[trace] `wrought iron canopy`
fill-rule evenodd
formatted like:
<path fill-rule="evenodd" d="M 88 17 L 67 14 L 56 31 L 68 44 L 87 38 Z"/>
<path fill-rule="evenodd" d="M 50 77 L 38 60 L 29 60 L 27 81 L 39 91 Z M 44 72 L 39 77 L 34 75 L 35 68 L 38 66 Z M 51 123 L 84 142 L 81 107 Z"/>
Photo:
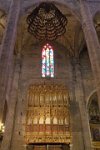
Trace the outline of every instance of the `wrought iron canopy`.
<path fill-rule="evenodd" d="M 29 14 L 27 18 L 28 28 L 28 32 L 34 35 L 37 39 L 42 40 L 54 40 L 59 36 L 60 36 L 66 32 L 66 27 L 65 27 L 67 24 L 67 19 L 61 12 L 53 3 L 49 2 L 41 2 L 39 6 L 34 9 L 30 15 Z"/>

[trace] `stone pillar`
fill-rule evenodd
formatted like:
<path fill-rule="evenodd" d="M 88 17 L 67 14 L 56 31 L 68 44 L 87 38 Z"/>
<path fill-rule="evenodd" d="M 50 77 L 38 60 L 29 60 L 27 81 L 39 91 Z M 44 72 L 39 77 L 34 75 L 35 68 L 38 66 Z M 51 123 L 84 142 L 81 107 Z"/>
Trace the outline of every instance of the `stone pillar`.
<path fill-rule="evenodd" d="M 69 81 L 68 86 L 69 84 L 68 90 L 69 88 L 70 104 L 70 118 L 71 134 L 72 138 L 71 140 L 70 149 L 73 150 L 84 150 L 83 134 L 82 131 L 81 117 L 80 114 L 79 105 L 77 101 L 76 102 L 75 89 L 76 80 L 75 77 L 75 70 L 74 65 L 72 61 L 70 61 L 68 66 L 69 74 Z M 70 58 L 71 60 L 73 59 L 71 58 Z"/>
<path fill-rule="evenodd" d="M 89 55 L 92 69 L 95 81 L 97 92 L 98 97 L 99 111 L 100 109 L 100 45 L 97 35 L 94 25 L 93 20 L 88 4 L 86 0 L 79 0 L 80 10 L 81 15 L 82 19 L 82 26 L 85 38 L 87 45 Z"/>
<path fill-rule="evenodd" d="M 81 74 L 79 61 L 78 59 L 74 59 L 75 71 L 76 78 L 75 89 L 75 93 L 76 99 L 79 105 L 79 108 L 81 116 L 82 129 L 82 133 L 84 145 L 84 150 L 92 150 L 91 141 L 90 129 L 89 124 L 88 116 L 87 111 L 85 100 L 84 90 L 83 85 L 82 78 Z M 78 124 L 78 121 L 77 122 Z"/>
<path fill-rule="evenodd" d="M 9 106 L 7 117 L 6 119 L 5 130 L 4 134 L 3 139 L 0 150 L 11 150 L 12 137 L 14 128 L 15 118 L 16 106 L 18 98 L 18 86 L 20 74 L 20 58 L 18 57 L 16 61 L 16 64 L 14 73 L 14 77 L 12 85 L 12 90 L 10 95 Z"/>
<path fill-rule="evenodd" d="M 0 121 L 2 122 L 3 113 L 4 105 L 6 97 L 7 87 L 9 82 L 8 81 L 12 72 L 13 72 L 13 64 L 14 60 L 13 56 L 15 44 L 16 37 L 17 25 L 19 17 L 20 11 L 20 1 L 22 0 L 12 0 L 11 3 L 10 9 L 9 10 L 7 26 L 5 32 L 3 39 L 2 44 L 0 51 Z"/>

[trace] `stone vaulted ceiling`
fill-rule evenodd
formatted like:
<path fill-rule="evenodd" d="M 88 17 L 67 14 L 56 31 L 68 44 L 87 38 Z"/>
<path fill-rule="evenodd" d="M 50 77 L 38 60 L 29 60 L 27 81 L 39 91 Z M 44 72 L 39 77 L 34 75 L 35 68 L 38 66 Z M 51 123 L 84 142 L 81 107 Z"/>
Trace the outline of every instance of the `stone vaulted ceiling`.
<path fill-rule="evenodd" d="M 56 4 L 56 5 L 60 10 L 67 18 L 68 19 L 68 23 L 66 27 L 66 33 L 57 39 L 56 42 L 58 42 L 66 48 L 66 52 L 71 53 L 69 54 L 74 55 L 74 52 L 76 48 L 76 52 L 79 48 L 80 50 L 80 47 L 83 42 L 83 34 L 81 28 L 80 23 L 70 11 L 70 10 L 67 9 L 64 5 L 60 5 Z M 17 42 L 21 44 L 22 48 L 23 49 L 27 47 L 28 45 L 28 47 L 36 43 L 36 42 L 40 42 L 41 44 L 41 41 L 39 41 L 33 36 L 29 34 L 27 30 L 27 26 L 26 19 L 28 14 L 30 14 L 30 12 L 35 8 L 31 7 L 33 8 L 30 8 L 26 14 L 21 18 L 19 27 L 18 32 L 18 38 Z M 22 41 L 22 43 L 19 42 Z"/>
<path fill-rule="evenodd" d="M 57 39 L 56 42 L 58 42 L 64 46 L 66 50 L 66 52 L 70 54 L 72 56 L 78 55 L 83 49 L 83 48 L 85 44 L 84 36 L 82 30 L 80 21 L 81 19 L 79 14 L 77 19 L 77 16 L 76 18 L 77 14 L 76 14 L 76 16 L 72 13 L 70 9 L 69 9 L 64 5 L 60 5 L 62 4 L 55 3 L 55 4 L 62 13 L 67 17 L 68 21 L 68 23 L 66 27 L 66 33 L 62 36 Z M 23 42 L 21 43 L 20 43 L 22 47 L 22 49 L 26 48 L 28 45 L 28 47 L 40 41 L 38 41 L 38 40 L 33 37 L 35 36 L 30 35 L 27 31 L 27 26 L 26 19 L 28 14 L 30 14 L 30 13 L 34 8 L 33 6 L 29 8 L 23 16 L 20 21 L 19 31 L 18 34 L 19 34 L 18 36 L 20 40 L 18 40 Z M 96 27 L 98 34 L 100 30 L 100 23 L 98 27 Z M 100 20 L 100 14 L 99 14 L 96 20 Z M 76 12 L 76 13 L 78 12 L 78 7 Z M 76 11 L 76 6 L 75 9 Z M 97 24 L 96 22 L 95 24 Z M 35 6 L 36 8 L 36 5 Z"/>
<path fill-rule="evenodd" d="M 55 0 L 55 4 L 58 8 L 65 16 L 66 14 L 67 20 L 68 18 L 68 23 L 66 27 L 66 33 L 62 36 L 57 39 L 56 42 L 58 42 L 65 47 L 67 53 L 68 53 L 73 56 L 79 54 L 79 53 L 83 48 L 85 43 L 84 38 L 84 36 L 82 30 L 80 21 L 81 19 L 79 13 L 79 9 L 75 4 L 72 0 L 69 2 L 67 3 L 71 6 L 70 7 L 66 7 L 66 5 L 64 5 L 65 1 L 63 0 L 59 2 L 58 4 L 59 0 Z M 30 35 L 27 31 L 27 25 L 26 21 L 27 15 L 35 8 L 38 3 L 38 1 L 34 1 L 35 5 L 33 5 L 33 1 L 32 0 L 28 1 L 27 0 L 23 0 L 22 11 L 22 16 L 20 17 L 20 21 L 18 25 L 17 39 L 16 46 L 17 52 L 18 50 L 20 51 L 24 50 L 27 46 L 29 50 L 29 48 L 30 46 L 40 41 L 34 38 L 34 36 Z M 4 12 L 2 11 L 0 11 L 0 42 L 1 42 L 3 35 L 4 29 L 5 31 L 6 21 L 6 16 Z M 96 16 L 95 22 L 95 26 L 98 33 L 99 38 L 100 36 L 100 14 Z M 4 1 L 2 0 L 0 0 L 0 3 L 2 3 L 4 8 L 8 10 L 8 8 L 7 8 L 10 4 L 11 0 L 4 0 L 8 3 L 4 3 Z M 72 13 L 72 10 L 68 8 L 72 8 L 74 10 Z M 44 0 L 38 0 L 42 2 Z M 64 4 L 61 4 L 62 3 Z"/>

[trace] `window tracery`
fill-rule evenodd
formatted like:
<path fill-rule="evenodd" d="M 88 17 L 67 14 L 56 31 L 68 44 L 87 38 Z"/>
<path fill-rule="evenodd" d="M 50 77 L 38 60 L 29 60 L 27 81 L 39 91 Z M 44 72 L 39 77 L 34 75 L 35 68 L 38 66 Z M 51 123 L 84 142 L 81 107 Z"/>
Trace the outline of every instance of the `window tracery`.
<path fill-rule="evenodd" d="M 42 77 L 54 77 L 54 51 L 52 47 L 50 47 L 52 46 L 47 43 L 43 48 L 42 51 Z"/>

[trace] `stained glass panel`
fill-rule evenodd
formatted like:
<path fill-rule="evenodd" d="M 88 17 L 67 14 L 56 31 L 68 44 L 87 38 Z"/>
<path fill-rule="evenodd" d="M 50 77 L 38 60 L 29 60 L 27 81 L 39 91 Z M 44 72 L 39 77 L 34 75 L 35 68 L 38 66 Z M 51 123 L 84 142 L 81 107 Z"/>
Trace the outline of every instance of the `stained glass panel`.
<path fill-rule="evenodd" d="M 54 77 L 54 53 L 52 48 L 48 43 L 43 47 L 42 52 L 42 77 Z"/>

